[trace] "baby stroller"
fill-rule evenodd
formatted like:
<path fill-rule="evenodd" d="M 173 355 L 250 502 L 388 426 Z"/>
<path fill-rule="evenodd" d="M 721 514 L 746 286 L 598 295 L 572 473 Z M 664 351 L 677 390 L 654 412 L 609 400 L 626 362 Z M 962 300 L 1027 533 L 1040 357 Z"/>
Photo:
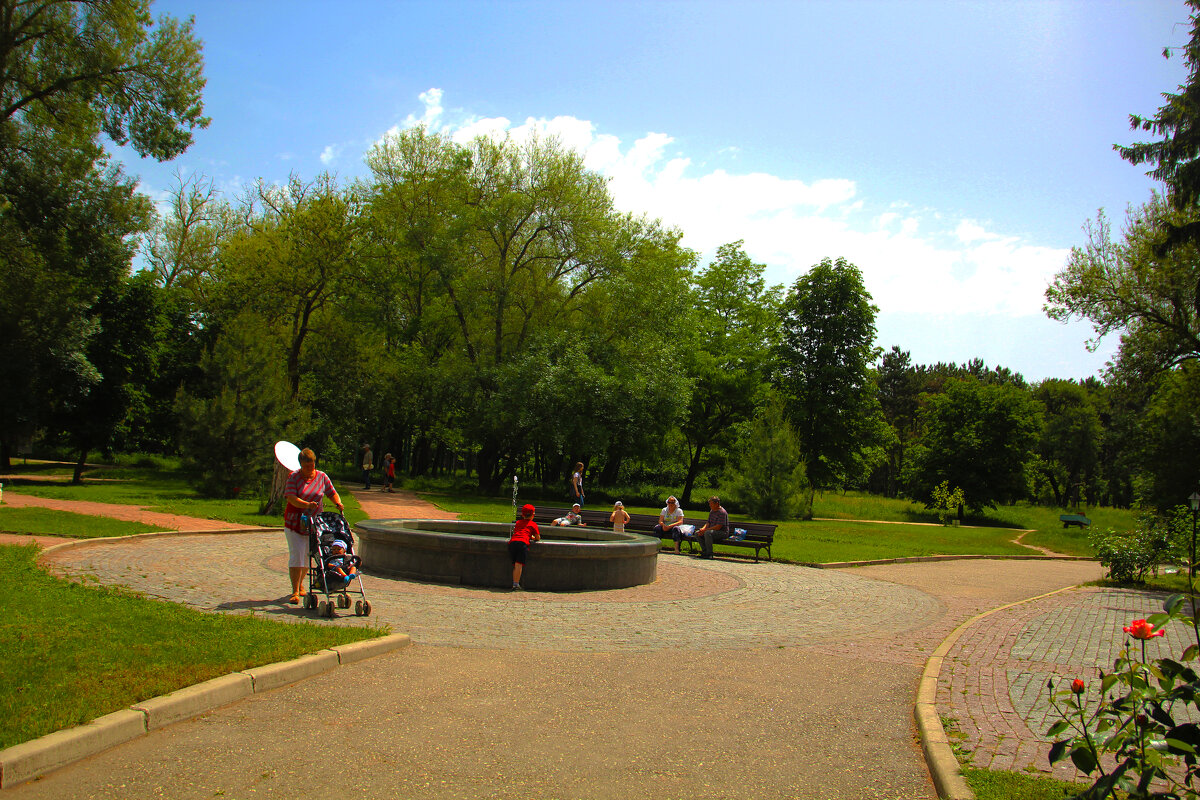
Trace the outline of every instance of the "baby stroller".
<path fill-rule="evenodd" d="M 370 616 L 371 604 L 366 600 L 362 585 L 360 568 L 361 560 L 355 553 L 354 538 L 350 527 L 343 515 L 337 512 L 324 512 L 319 515 L 303 515 L 308 524 L 309 542 L 309 585 L 304 608 L 311 610 L 316 609 L 319 616 L 331 618 L 335 616 L 335 602 L 337 608 L 351 608 L 350 593 L 356 593 L 362 597 L 353 603 L 356 616 Z M 333 571 L 331 562 L 339 557 L 345 565 L 353 564 L 357 571 L 349 577 L 342 577 Z M 345 553 L 337 556 L 330 552 L 334 541 L 344 542 L 346 546 Z M 324 594 L 325 600 L 318 599 L 318 592 Z"/>

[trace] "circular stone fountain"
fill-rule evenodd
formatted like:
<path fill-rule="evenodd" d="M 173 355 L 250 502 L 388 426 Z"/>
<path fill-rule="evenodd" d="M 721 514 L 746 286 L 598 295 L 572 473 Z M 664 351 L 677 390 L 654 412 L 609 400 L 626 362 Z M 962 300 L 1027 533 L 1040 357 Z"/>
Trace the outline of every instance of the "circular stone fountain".
<path fill-rule="evenodd" d="M 398 577 L 441 583 L 502 587 L 512 586 L 512 564 L 507 547 L 511 524 L 445 520 L 386 519 L 357 522 L 358 550 L 365 570 Z M 561 527 L 541 526 L 543 539 L 531 547 L 521 583 L 525 588 L 549 590 L 589 590 L 622 588 L 655 582 L 659 541 L 651 536 L 582 527 Z"/>

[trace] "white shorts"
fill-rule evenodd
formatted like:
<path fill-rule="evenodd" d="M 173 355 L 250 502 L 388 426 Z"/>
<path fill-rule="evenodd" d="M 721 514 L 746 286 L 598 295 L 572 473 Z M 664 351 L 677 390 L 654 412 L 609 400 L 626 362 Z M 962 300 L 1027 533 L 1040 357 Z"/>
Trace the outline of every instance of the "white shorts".
<path fill-rule="evenodd" d="M 298 533 L 290 529 L 284 528 L 287 541 L 289 556 L 288 564 L 289 568 L 305 568 L 309 566 L 309 538 L 307 534 Z"/>

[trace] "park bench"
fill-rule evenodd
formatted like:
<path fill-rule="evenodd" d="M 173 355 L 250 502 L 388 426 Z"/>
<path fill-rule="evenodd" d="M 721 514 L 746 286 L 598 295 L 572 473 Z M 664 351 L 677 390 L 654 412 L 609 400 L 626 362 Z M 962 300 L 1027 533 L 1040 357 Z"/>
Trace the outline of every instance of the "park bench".
<path fill-rule="evenodd" d="M 729 539 L 714 542 L 715 546 L 737 547 L 754 550 L 755 562 L 759 560 L 760 551 L 766 549 L 768 560 L 771 560 L 771 547 L 777 525 L 770 523 L 730 521 L 730 528 L 746 530 L 745 538 L 734 540 Z M 630 519 L 624 529 L 629 532 L 655 536 L 654 526 L 658 523 L 658 515 L 630 513 Z M 611 510 L 601 510 L 583 509 L 580 516 L 588 527 L 611 528 L 610 518 Z M 551 507 L 537 506 L 534 519 L 540 525 L 549 525 L 553 520 L 566 515 L 570 509 L 563 507 Z M 682 539 L 689 544 L 689 552 L 694 552 L 698 540 L 695 536 Z M 706 513 L 701 521 L 688 523 L 699 527 L 703 525 L 703 519 L 707 519 Z M 673 539 L 667 531 L 662 538 L 666 540 Z"/>
<path fill-rule="evenodd" d="M 1090 526 L 1091 520 L 1085 516 L 1077 514 L 1065 514 L 1058 517 L 1062 523 L 1064 528 L 1068 528 L 1072 526 L 1076 526 L 1083 528 Z"/>

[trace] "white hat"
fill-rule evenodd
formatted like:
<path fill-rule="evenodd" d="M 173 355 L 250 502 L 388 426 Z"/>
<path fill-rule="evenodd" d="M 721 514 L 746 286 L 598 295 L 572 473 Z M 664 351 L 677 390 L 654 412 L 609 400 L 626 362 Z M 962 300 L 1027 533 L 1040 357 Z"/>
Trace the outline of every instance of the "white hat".
<path fill-rule="evenodd" d="M 330 546 L 333 547 L 341 547 L 344 551 L 347 547 L 345 542 L 341 540 L 334 540 Z"/>

